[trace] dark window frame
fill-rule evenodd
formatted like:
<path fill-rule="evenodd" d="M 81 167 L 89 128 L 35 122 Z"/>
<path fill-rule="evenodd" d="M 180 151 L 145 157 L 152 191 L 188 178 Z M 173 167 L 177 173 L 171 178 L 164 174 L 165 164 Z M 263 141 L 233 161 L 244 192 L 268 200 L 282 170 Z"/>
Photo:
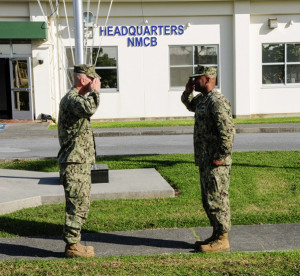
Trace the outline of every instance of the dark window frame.
<path fill-rule="evenodd" d="M 169 45 L 169 88 L 171 91 L 175 91 L 184 89 L 186 83 L 185 83 L 180 86 L 172 86 L 171 79 L 171 69 L 174 68 L 191 68 L 194 70 L 191 72 L 194 72 L 197 65 L 212 66 L 217 68 L 217 81 L 216 88 L 220 89 L 220 82 L 221 78 L 220 73 L 220 57 L 219 44 L 194 44 L 190 45 Z M 171 65 L 171 62 L 170 49 L 177 47 L 192 47 L 192 63 L 188 65 Z M 217 63 L 213 63 L 209 64 L 208 63 L 204 64 L 200 63 L 195 63 L 195 47 L 215 47 L 216 49 L 217 59 Z M 188 80 L 188 76 L 187 75 L 186 80 L 187 81 Z"/>

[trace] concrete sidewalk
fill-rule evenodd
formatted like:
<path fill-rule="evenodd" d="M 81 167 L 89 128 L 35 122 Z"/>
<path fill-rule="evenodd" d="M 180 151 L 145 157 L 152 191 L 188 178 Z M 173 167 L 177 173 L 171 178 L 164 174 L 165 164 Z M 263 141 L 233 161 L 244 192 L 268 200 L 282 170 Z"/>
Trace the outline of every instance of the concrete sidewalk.
<path fill-rule="evenodd" d="M 189 254 L 195 253 L 193 246 L 196 240 L 195 234 L 203 240 L 211 235 L 213 229 L 209 227 L 201 227 L 189 229 L 185 228 L 179 229 L 163 229 L 132 231 L 125 231 L 82 234 L 82 244 L 94 246 L 96 257 L 112 256 L 133 255 L 172 254 L 178 253 Z M 300 224 L 280 224 L 276 225 L 261 225 L 239 226 L 233 226 L 229 236 L 231 247 L 231 252 L 250 252 L 283 251 L 296 249 L 300 250 Z M 63 258 L 64 244 L 61 237 L 23 237 L 19 238 L 0 238 L 0 261 L 16 259 L 50 259 Z"/>
<path fill-rule="evenodd" d="M 16 211 L 24 208 L 33 207 L 45 204 L 57 203 L 64 202 L 65 200 L 63 187 L 59 183 L 59 172 L 53 172 L 49 173 L 29 171 L 16 170 L 0 169 L 0 215 Z M 150 169 L 109 170 L 109 183 L 96 183 L 92 184 L 91 195 L 91 200 L 116 199 L 149 198 L 174 197 L 175 193 L 173 189 L 155 169 Z"/>

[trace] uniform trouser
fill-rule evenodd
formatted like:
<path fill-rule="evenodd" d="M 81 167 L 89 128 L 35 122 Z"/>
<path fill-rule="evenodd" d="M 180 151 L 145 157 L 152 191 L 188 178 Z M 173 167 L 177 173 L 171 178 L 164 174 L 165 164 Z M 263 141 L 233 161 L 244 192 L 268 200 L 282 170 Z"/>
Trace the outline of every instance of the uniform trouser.
<path fill-rule="evenodd" d="M 64 241 L 68 244 L 78 243 L 81 239 L 81 228 L 83 224 L 87 218 L 90 206 L 91 180 L 91 164 L 66 163 L 62 163 L 60 166 L 60 182 L 64 187 L 66 204 L 65 211 L 65 222 L 63 230 L 63 235 Z"/>
<path fill-rule="evenodd" d="M 228 193 L 230 178 L 230 172 L 231 166 L 215 166 L 211 166 L 203 167 L 199 167 L 201 188 L 202 197 L 202 201 L 204 209 L 216 234 L 223 234 L 229 232 L 231 225 L 230 216 L 229 193 Z"/>

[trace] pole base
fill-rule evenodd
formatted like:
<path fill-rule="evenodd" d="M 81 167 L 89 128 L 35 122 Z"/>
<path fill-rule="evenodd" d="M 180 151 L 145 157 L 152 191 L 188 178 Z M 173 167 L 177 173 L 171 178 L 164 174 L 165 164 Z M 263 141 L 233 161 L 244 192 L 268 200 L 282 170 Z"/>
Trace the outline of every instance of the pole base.
<path fill-rule="evenodd" d="M 109 181 L 109 174 L 108 165 L 106 164 L 95 164 L 92 166 L 91 173 L 91 182 L 92 184 L 97 183 L 108 183 Z"/>

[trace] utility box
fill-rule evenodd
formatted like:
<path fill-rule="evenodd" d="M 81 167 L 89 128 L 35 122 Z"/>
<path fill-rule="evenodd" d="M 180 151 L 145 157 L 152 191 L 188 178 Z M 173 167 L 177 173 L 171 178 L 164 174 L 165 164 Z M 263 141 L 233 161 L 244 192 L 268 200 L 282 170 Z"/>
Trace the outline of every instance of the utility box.
<path fill-rule="evenodd" d="M 109 178 L 108 165 L 106 164 L 95 164 L 92 166 L 91 173 L 91 183 L 107 183 L 109 182 Z"/>

